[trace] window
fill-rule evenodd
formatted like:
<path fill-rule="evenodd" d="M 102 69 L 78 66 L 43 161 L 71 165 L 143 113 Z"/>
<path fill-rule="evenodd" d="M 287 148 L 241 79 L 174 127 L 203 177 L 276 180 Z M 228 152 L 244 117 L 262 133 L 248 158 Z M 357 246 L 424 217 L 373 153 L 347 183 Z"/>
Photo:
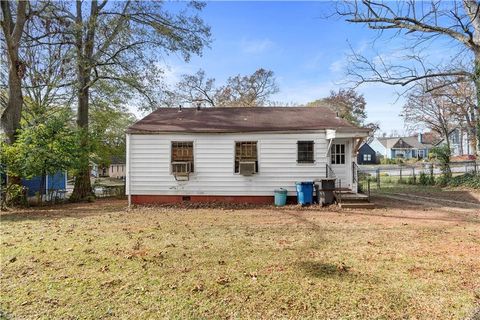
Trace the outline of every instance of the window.
<path fill-rule="evenodd" d="M 313 163 L 314 161 L 314 142 L 312 141 L 298 141 L 297 144 L 297 162 L 300 163 Z"/>
<path fill-rule="evenodd" d="M 371 161 L 371 154 L 364 154 L 363 157 L 363 161 Z"/>
<path fill-rule="evenodd" d="M 345 164 L 345 144 L 333 144 L 331 148 L 331 164 Z"/>
<path fill-rule="evenodd" d="M 240 162 L 255 162 L 255 172 L 258 172 L 258 168 L 257 145 L 257 141 L 247 141 L 245 142 L 235 142 L 235 173 L 239 173 Z"/>
<path fill-rule="evenodd" d="M 172 146 L 171 151 L 171 155 L 172 173 L 175 174 L 181 174 L 181 173 L 185 174 L 189 173 L 194 172 L 194 163 L 193 146 L 193 142 L 185 141 L 175 141 L 170 145 Z"/>

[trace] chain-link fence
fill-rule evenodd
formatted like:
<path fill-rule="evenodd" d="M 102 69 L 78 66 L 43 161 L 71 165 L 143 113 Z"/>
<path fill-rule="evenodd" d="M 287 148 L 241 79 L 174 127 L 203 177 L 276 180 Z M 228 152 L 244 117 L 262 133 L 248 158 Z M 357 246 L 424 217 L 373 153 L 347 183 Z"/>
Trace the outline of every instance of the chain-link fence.
<path fill-rule="evenodd" d="M 388 187 L 397 184 L 408 184 L 433 185 L 437 177 L 441 175 L 441 169 L 438 163 L 420 163 L 412 165 L 392 165 L 358 166 L 358 181 L 360 191 L 366 193 L 370 190 L 380 189 L 383 187 Z M 460 175 L 467 173 L 476 174 L 480 174 L 480 162 L 471 161 L 465 162 L 455 162 L 450 164 L 450 168 L 453 176 Z"/>

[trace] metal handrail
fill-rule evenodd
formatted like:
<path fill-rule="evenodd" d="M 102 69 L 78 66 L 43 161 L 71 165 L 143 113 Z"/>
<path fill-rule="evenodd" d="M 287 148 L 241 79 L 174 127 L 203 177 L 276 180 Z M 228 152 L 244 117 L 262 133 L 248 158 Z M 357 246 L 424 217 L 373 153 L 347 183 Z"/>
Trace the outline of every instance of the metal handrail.
<path fill-rule="evenodd" d="M 328 164 L 326 164 L 326 178 L 334 178 L 336 177 L 334 172 L 330 165 Z"/>
<path fill-rule="evenodd" d="M 358 165 L 354 162 L 352 162 L 352 169 L 353 179 L 353 183 L 357 183 L 358 181 Z"/>

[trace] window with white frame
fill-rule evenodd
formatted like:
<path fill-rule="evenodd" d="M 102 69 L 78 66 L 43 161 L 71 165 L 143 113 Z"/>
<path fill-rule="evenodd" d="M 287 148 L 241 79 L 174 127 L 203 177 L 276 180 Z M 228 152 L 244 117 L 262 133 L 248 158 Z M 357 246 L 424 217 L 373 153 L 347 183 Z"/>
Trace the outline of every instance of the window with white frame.
<path fill-rule="evenodd" d="M 194 172 L 194 164 L 193 145 L 193 141 L 172 141 L 171 146 L 171 156 L 172 174 L 186 174 Z"/>
<path fill-rule="evenodd" d="M 364 154 L 363 157 L 363 161 L 371 161 L 371 154 Z"/>
<path fill-rule="evenodd" d="M 345 164 L 345 144 L 332 144 L 331 149 L 331 164 Z"/>

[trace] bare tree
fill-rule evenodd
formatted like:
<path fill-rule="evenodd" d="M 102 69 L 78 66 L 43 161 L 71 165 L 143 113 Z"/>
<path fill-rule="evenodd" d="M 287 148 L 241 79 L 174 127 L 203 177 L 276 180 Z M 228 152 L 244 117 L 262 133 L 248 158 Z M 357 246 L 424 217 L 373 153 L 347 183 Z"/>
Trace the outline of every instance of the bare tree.
<path fill-rule="evenodd" d="M 162 104 L 167 105 L 186 104 L 192 106 L 199 104 L 211 107 L 248 107 L 263 106 L 270 103 L 269 98 L 279 90 L 274 75 L 273 71 L 267 70 L 260 68 L 250 75 L 243 76 L 239 75 L 228 78 L 226 85 L 219 87 L 215 87 L 215 78 L 208 78 L 203 70 L 201 69 L 192 75 L 184 74 L 181 79 L 175 86 L 175 90 L 167 90 Z"/>
<path fill-rule="evenodd" d="M 476 100 L 475 84 L 471 81 L 466 81 L 462 78 L 457 81 L 450 81 L 452 84 L 446 87 L 442 90 L 438 90 L 443 97 L 448 100 L 451 105 L 454 119 L 450 119 L 456 122 L 459 127 L 467 132 L 470 138 L 470 144 L 471 150 L 476 150 L 478 136 L 475 135 L 479 123 L 478 119 Z"/>
<path fill-rule="evenodd" d="M 6 53 L 8 64 L 8 96 L 5 108 L 2 113 L 0 122 L 2 130 L 5 132 L 7 143 L 12 144 L 15 140 L 15 134 L 20 124 L 22 105 L 23 107 L 22 81 L 25 71 L 25 66 L 20 56 L 20 51 L 21 41 L 24 30 L 25 23 L 28 18 L 27 10 L 29 5 L 29 1 L 20 1 L 16 2 L 16 7 L 14 10 L 15 2 L 4 0 L 0 1 L 2 15 L 0 22 L 2 29 L 3 40 L 5 44 L 5 50 L 1 50 Z"/>
<path fill-rule="evenodd" d="M 49 18 L 38 15 L 28 20 L 26 27 L 26 37 L 23 57 L 26 69 L 23 84 L 23 89 L 25 101 L 25 106 L 29 106 L 23 111 L 32 112 L 36 111 L 31 109 L 38 109 L 48 113 L 54 113 L 59 110 L 57 107 L 61 106 L 62 108 L 71 106 L 74 98 L 74 91 L 72 87 L 74 80 L 75 73 L 72 67 L 72 49 L 64 35 L 61 31 L 62 26 L 57 24 Z M 35 117 L 29 117 L 30 119 L 35 120 Z"/>
<path fill-rule="evenodd" d="M 273 71 L 260 68 L 251 75 L 245 76 L 238 75 L 233 77 L 228 78 L 226 85 L 220 88 L 217 94 L 218 106 L 231 106 L 248 107 L 263 106 L 267 104 L 270 96 L 278 92 L 279 90 Z"/>
<path fill-rule="evenodd" d="M 455 107 L 449 96 L 444 93 L 441 89 L 430 91 L 424 89 L 427 87 L 441 85 L 438 83 L 431 83 L 425 86 L 417 86 L 409 92 L 406 103 L 403 108 L 402 116 L 409 129 L 416 129 L 427 128 L 436 133 L 446 141 L 448 147 L 450 148 L 449 132 L 456 126 L 454 113 Z M 435 81 L 432 78 L 429 82 Z"/>
<path fill-rule="evenodd" d="M 179 103 L 186 103 L 190 105 L 200 103 L 211 107 L 215 107 L 217 102 L 217 90 L 215 87 L 215 78 L 206 78 L 205 71 L 200 69 L 196 73 L 192 75 L 184 74 L 181 79 L 176 86 L 176 90 L 175 94 L 177 99 Z"/>
<path fill-rule="evenodd" d="M 345 89 L 341 88 L 337 91 L 331 90 L 329 96 L 325 98 L 314 101 L 307 104 L 307 106 L 313 106 L 326 104 L 330 108 L 338 114 L 338 116 L 356 125 L 363 125 L 367 116 L 365 111 L 366 103 L 364 96 L 360 94 L 353 89 Z"/>
<path fill-rule="evenodd" d="M 371 57 L 356 52 L 352 54 L 348 69 L 348 73 L 354 80 L 358 84 L 369 82 L 379 82 L 387 84 L 408 87 L 422 80 L 431 79 L 445 78 L 455 81 L 462 79 L 474 82 L 476 90 L 476 105 L 475 110 L 477 126 L 476 133 L 478 145 L 479 125 L 478 108 L 480 100 L 480 3 L 474 0 L 452 1 L 417 1 L 413 0 L 390 2 L 386 1 L 359 0 L 337 3 L 336 14 L 345 18 L 348 22 L 365 25 L 379 33 L 375 41 L 382 37 L 397 38 L 401 37 L 405 46 L 393 57 L 387 57 L 381 54 Z M 449 49 L 452 55 L 447 63 L 430 63 L 430 58 L 425 53 L 429 45 L 443 40 L 448 41 Z M 449 82 L 442 82 L 442 86 L 449 85 Z M 439 88 L 427 88 L 433 90 Z"/>

